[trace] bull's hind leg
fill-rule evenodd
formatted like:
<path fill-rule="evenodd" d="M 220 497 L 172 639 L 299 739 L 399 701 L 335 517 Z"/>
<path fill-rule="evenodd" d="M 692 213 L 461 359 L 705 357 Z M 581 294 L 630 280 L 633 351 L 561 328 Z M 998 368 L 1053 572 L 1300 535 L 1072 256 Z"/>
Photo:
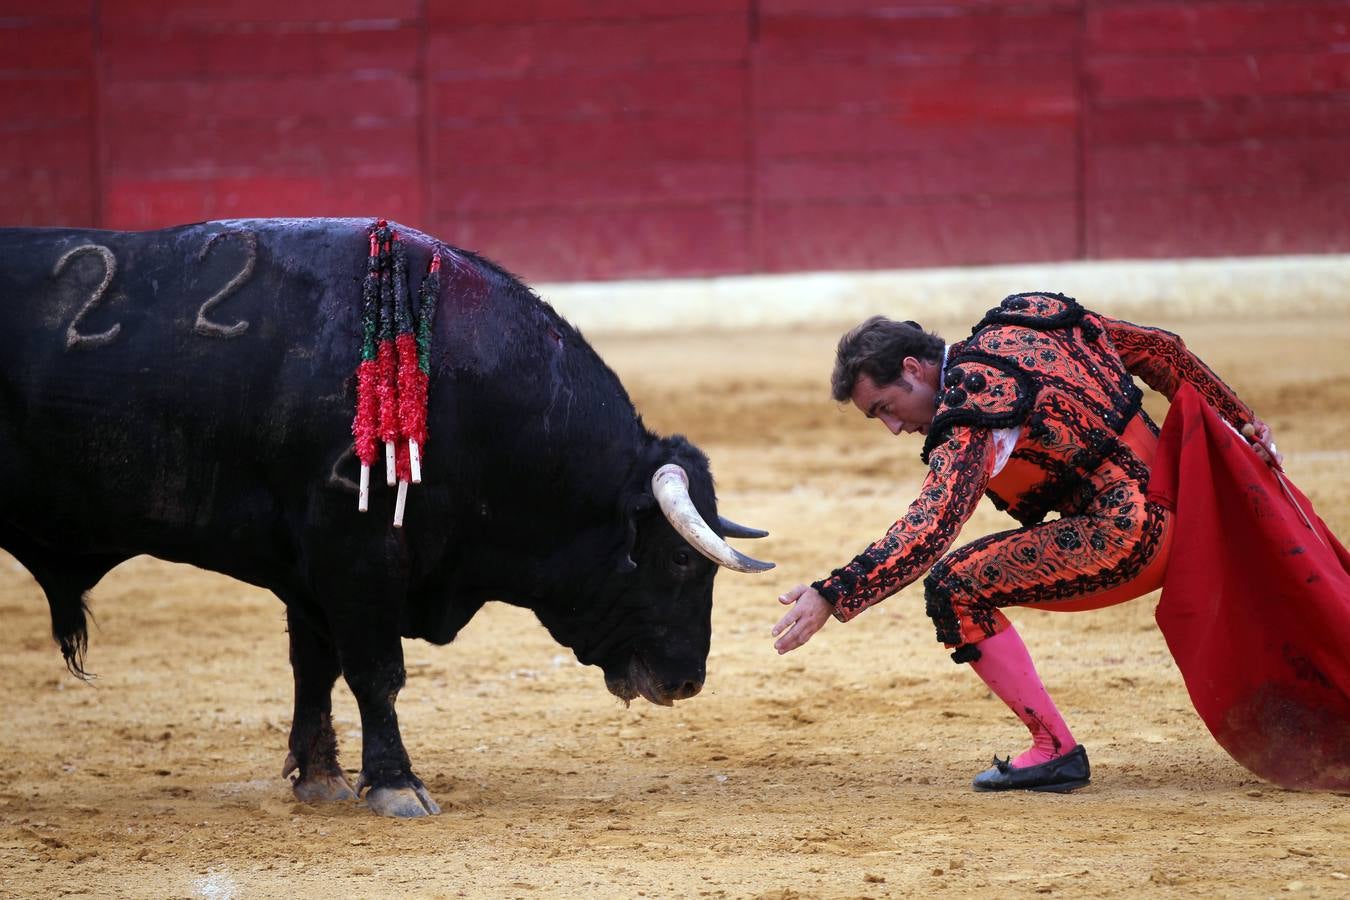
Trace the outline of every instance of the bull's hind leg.
<path fill-rule="evenodd" d="M 291 661 L 294 679 L 295 705 L 287 757 L 283 769 L 283 778 L 297 773 L 291 784 L 296 798 L 306 803 L 355 800 L 357 795 L 339 765 L 337 739 L 331 721 L 331 692 L 341 669 L 334 645 L 291 606 L 287 610 Z"/>

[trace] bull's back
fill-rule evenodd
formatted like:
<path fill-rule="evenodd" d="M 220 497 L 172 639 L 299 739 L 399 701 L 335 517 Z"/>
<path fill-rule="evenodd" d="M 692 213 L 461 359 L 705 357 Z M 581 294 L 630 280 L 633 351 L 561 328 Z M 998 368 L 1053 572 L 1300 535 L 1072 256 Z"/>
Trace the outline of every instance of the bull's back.
<path fill-rule="evenodd" d="M 218 521 L 222 508 L 270 502 L 298 462 L 323 472 L 350 443 L 351 406 L 348 383 L 357 362 L 361 287 L 367 249 L 367 220 L 237 220 L 146 232 L 45 229 L 0 229 L 0 324 L 8 345 L 0 357 L 0 499 L 7 515 L 44 536 L 134 528 L 150 533 L 182 530 L 185 539 Z"/>

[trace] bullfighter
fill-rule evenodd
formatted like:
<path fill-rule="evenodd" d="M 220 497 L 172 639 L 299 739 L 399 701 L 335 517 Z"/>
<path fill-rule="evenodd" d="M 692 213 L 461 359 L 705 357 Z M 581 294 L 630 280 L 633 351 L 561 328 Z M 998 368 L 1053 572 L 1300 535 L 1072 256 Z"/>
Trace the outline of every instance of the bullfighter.
<path fill-rule="evenodd" d="M 872 317 L 840 338 L 832 379 L 834 400 L 848 401 L 896 435 L 916 433 L 925 437 L 921 457 L 929 469 L 916 499 L 886 533 L 848 563 L 810 585 L 798 585 L 778 598 L 791 607 L 772 630 L 780 655 L 800 647 L 833 616 L 844 623 L 924 575 L 927 614 L 955 663 L 967 663 L 1030 730 L 1032 746 L 1015 758 L 999 760 L 974 778 L 973 789 L 1069 792 L 1090 783 L 1089 759 L 1050 698 L 1017 631 L 1001 610 L 1020 607 L 1074 611 L 1100 608 L 1141 596 L 1161 587 L 1174 537 L 1174 513 L 1147 495 L 1159 430 L 1142 408 L 1135 376 L 1170 400 L 1187 384 L 1235 430 L 1245 426 L 1262 461 L 1279 465 L 1270 430 L 1175 334 L 1098 315 L 1059 293 L 1028 293 L 1009 296 L 976 325 L 967 339 L 949 344 L 915 323 Z M 959 531 L 985 494 L 1021 526 L 980 538 L 949 553 Z"/>

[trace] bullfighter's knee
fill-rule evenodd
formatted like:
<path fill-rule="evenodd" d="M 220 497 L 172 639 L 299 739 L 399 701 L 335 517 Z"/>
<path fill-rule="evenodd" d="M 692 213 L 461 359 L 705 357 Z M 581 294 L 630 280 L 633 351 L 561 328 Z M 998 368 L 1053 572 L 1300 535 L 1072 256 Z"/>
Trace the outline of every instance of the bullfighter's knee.
<path fill-rule="evenodd" d="M 924 582 L 927 613 L 935 627 L 937 641 L 954 650 L 950 657 L 957 664 L 979 661 L 981 655 L 977 643 L 1003 630 L 1008 622 L 996 607 L 982 599 L 977 583 L 970 578 L 959 574 L 944 561 L 934 565 Z"/>
<path fill-rule="evenodd" d="M 960 624 L 953 599 L 955 577 L 948 566 L 941 562 L 934 565 L 924 580 L 926 613 L 934 624 L 937 641 L 946 645 L 955 645 L 961 642 Z"/>

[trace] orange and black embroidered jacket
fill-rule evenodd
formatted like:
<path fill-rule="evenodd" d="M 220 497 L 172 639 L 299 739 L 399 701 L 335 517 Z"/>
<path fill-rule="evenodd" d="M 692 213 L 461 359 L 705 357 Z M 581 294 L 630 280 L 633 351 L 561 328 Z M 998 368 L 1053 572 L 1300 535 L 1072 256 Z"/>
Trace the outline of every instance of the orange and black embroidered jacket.
<path fill-rule="evenodd" d="M 1251 410 L 1173 333 L 1113 319 L 1085 309 L 1072 299 L 1058 294 L 1032 293 L 1011 295 L 982 319 L 968 339 L 950 346 L 937 397 L 938 407 L 921 455 L 930 468 L 917 498 L 885 535 L 844 566 L 813 585 L 833 606 L 835 616 L 844 622 L 914 581 L 947 552 L 983 494 L 1025 526 L 1040 522 L 1051 511 L 1070 516 L 1082 511 L 1105 485 L 1126 477 L 1147 481 L 1147 470 L 1118 461 L 1134 457 L 1120 453 L 1120 436 L 1137 415 L 1156 433 L 1140 406 L 1142 393 L 1131 377 L 1136 376 L 1170 400 L 1181 383 L 1190 383 L 1236 428 L 1255 420 Z M 991 481 L 997 458 L 995 429 L 1018 429 L 1016 443 L 997 477 Z"/>

